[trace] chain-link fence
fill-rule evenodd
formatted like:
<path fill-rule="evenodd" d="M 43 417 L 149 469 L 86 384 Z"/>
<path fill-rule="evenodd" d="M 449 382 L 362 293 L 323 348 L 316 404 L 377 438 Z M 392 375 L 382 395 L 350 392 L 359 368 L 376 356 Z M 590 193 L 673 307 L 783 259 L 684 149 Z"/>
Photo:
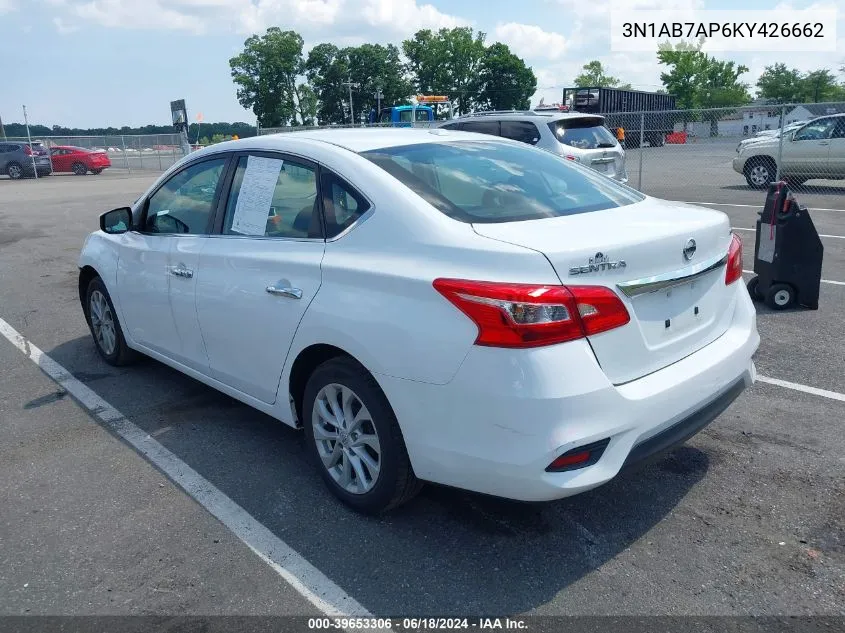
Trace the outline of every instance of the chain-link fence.
<path fill-rule="evenodd" d="M 134 171 L 164 171 L 184 156 L 180 134 L 155 134 L 151 135 L 85 136 L 32 136 L 32 144 L 38 150 L 41 145 L 46 150 L 51 159 L 53 172 L 57 173 L 73 171 L 73 163 L 65 159 L 63 150 L 70 148 L 78 148 L 105 152 L 111 164 L 107 169 L 130 173 Z M 6 142 L 27 144 L 29 140 L 25 137 L 7 137 Z"/>
<path fill-rule="evenodd" d="M 842 190 L 843 182 L 830 182 L 845 179 L 845 102 L 820 104 L 759 105 L 730 108 L 613 114 L 605 114 L 605 123 L 611 130 L 624 129 L 627 168 L 631 185 L 649 194 L 668 199 L 700 201 L 712 200 L 714 191 L 721 190 L 720 200 L 732 191 L 762 189 L 775 180 L 784 179 L 797 188 L 807 190 Z"/>

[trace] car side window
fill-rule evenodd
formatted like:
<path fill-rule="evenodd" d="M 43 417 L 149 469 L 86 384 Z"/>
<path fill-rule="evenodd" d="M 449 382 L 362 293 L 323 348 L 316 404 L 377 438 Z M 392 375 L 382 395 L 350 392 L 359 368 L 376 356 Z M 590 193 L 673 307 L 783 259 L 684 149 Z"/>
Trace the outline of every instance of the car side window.
<path fill-rule="evenodd" d="M 222 233 L 229 235 L 248 235 L 264 237 L 297 238 L 322 238 L 322 230 L 317 192 L 317 180 L 315 167 L 282 157 L 274 158 L 252 155 L 239 158 L 227 204 Z"/>
<path fill-rule="evenodd" d="M 535 124 L 529 121 L 501 121 L 501 136 L 507 138 L 534 145 L 540 140 L 540 134 Z"/>
<path fill-rule="evenodd" d="M 463 123 L 462 128 L 463 131 L 487 134 L 499 136 L 500 134 L 500 125 L 498 121 L 483 120 L 485 121 L 467 121 Z"/>
<path fill-rule="evenodd" d="M 832 117 L 811 122 L 796 132 L 793 139 L 795 141 L 818 140 L 822 140 L 830 138 L 834 126 L 836 121 Z"/>
<path fill-rule="evenodd" d="M 207 233 L 210 218 L 214 209 L 218 185 L 228 158 L 219 158 L 193 164 L 173 176 L 148 199 L 143 232 L 163 234 L 203 234 Z"/>
<path fill-rule="evenodd" d="M 341 178 L 329 172 L 324 172 L 322 181 L 323 201 L 327 238 L 332 238 L 344 231 L 350 226 L 368 210 L 370 205 L 365 198 Z"/>
<path fill-rule="evenodd" d="M 845 138 L 845 117 L 838 117 L 837 122 L 832 134 L 831 138 Z"/>

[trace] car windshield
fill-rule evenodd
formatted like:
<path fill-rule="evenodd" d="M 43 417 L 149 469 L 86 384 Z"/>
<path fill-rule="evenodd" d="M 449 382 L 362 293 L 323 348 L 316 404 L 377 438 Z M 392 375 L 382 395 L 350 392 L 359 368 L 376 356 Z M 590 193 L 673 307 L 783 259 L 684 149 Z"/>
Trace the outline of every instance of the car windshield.
<path fill-rule="evenodd" d="M 564 216 L 615 208 L 635 203 L 644 199 L 643 195 L 594 171 L 572 163 L 551 153 L 520 144 L 497 141 L 454 141 L 393 147 L 363 152 L 362 155 L 386 171 L 449 217 L 468 223 L 496 223 Z"/>
<path fill-rule="evenodd" d="M 601 118 L 584 118 L 582 119 L 563 119 L 551 122 L 548 125 L 559 141 L 564 144 L 580 149 L 588 149 L 611 148 L 616 146 L 616 139 L 604 125 Z"/>

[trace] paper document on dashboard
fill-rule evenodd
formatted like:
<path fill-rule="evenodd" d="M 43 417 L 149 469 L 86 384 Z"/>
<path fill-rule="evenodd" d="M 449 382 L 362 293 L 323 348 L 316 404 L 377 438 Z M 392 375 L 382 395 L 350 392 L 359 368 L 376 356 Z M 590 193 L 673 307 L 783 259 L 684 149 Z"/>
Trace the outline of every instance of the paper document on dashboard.
<path fill-rule="evenodd" d="M 231 228 L 233 232 L 249 235 L 265 235 L 267 222 L 277 183 L 283 164 L 283 160 L 253 156 L 249 156 L 239 192 Z"/>

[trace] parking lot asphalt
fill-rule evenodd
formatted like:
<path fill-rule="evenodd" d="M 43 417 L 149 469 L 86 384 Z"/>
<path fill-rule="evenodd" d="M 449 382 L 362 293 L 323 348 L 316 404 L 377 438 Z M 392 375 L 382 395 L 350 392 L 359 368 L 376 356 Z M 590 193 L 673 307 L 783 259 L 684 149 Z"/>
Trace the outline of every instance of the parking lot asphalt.
<path fill-rule="evenodd" d="M 99 212 L 131 202 L 149 185 L 153 176 L 101 175 L 0 183 L 0 317 L 293 549 L 375 615 L 512 614 L 845 615 L 845 440 L 842 401 L 762 382 L 747 391 L 706 430 L 665 457 L 589 493 L 550 504 L 517 504 L 430 485 L 413 503 L 383 518 L 360 517 L 329 495 L 305 454 L 299 433 L 153 360 L 117 370 L 98 359 L 78 302 L 76 260 L 86 234 L 95 229 Z M 0 338 L 0 420 L 7 439 L 0 447 L 0 614 L 138 613 L 311 614 L 316 609 L 221 523 L 134 449 L 105 428 L 4 338 Z M 775 312 L 757 305 L 762 344 L 755 361 L 762 376 L 845 394 L 844 286 L 823 283 L 820 310 Z M 845 281 L 845 239 L 825 239 L 825 279 Z M 812 212 L 821 231 L 844 236 L 839 213 Z M 760 191 L 723 200 L 712 184 L 705 203 L 760 204 Z M 753 227 L 754 207 L 722 206 L 736 226 Z M 752 233 L 745 235 L 745 268 L 751 268 Z M 824 208 L 845 207 L 821 193 Z"/>

